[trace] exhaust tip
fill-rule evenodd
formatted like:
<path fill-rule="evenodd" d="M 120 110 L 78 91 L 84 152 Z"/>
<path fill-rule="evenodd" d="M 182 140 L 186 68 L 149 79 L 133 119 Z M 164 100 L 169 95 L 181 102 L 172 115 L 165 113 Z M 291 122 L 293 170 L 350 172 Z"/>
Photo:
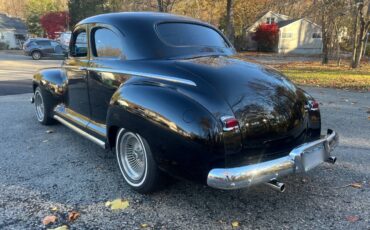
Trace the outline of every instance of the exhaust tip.
<path fill-rule="evenodd" d="M 337 159 L 335 156 L 330 156 L 327 161 L 332 164 L 336 164 L 335 163 Z"/>
<path fill-rule="evenodd" d="M 265 184 L 269 185 L 269 187 L 276 191 L 281 192 L 281 193 L 285 191 L 286 187 L 284 183 L 280 182 L 275 179 L 273 179 L 271 180 Z"/>

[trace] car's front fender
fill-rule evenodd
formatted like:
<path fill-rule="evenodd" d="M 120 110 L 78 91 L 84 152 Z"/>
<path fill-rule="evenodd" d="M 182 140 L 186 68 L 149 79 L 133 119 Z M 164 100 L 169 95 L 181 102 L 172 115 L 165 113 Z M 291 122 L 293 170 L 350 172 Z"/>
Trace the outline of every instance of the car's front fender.
<path fill-rule="evenodd" d="M 62 99 L 66 92 L 67 88 L 67 78 L 65 75 L 64 71 L 60 68 L 49 68 L 47 69 L 43 69 L 37 72 L 33 77 L 33 90 L 37 89 L 36 88 L 36 87 L 40 87 L 48 92 L 59 100 L 63 100 Z"/>

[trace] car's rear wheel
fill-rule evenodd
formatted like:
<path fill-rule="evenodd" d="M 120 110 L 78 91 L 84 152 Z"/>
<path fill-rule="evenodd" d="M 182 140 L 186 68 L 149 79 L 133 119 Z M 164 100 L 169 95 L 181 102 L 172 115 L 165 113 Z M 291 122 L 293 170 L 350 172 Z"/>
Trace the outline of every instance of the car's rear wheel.
<path fill-rule="evenodd" d="M 49 125 L 54 123 L 56 121 L 51 117 L 52 115 L 52 105 L 50 100 L 47 96 L 46 98 L 46 93 L 39 87 L 38 86 L 35 90 L 34 96 L 35 112 L 37 120 L 44 125 Z"/>
<path fill-rule="evenodd" d="M 153 158 L 149 145 L 145 139 L 138 134 L 128 131 L 124 129 L 120 129 L 116 138 L 116 156 L 119 167 L 122 175 L 127 184 L 132 188 L 137 191 L 141 193 L 149 193 L 155 191 L 160 188 L 163 184 L 165 176 L 158 168 L 156 163 Z"/>
<path fill-rule="evenodd" d="M 39 51 L 33 51 L 31 55 L 33 60 L 40 60 L 42 56 L 41 52 Z"/>

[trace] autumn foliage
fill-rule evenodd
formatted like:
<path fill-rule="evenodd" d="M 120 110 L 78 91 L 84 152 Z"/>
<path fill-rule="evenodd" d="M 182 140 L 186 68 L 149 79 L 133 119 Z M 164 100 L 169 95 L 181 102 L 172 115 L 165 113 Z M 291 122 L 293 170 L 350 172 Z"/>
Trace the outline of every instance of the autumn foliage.
<path fill-rule="evenodd" d="M 278 25 L 275 23 L 269 24 L 263 23 L 258 26 L 256 31 L 255 33 L 254 40 L 257 42 L 259 51 L 273 51 L 273 50 L 276 45 L 278 41 L 279 31 Z"/>
<path fill-rule="evenodd" d="M 40 23 L 45 32 L 46 36 L 49 38 L 54 39 L 56 36 L 56 32 L 65 31 L 69 22 L 69 16 L 67 12 L 51 12 L 44 15 L 40 17 Z"/>

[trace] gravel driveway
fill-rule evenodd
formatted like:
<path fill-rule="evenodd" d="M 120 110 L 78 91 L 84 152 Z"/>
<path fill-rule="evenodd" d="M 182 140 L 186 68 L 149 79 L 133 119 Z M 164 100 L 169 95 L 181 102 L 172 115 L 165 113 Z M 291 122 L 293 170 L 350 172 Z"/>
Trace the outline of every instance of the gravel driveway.
<path fill-rule="evenodd" d="M 37 123 L 32 106 L 28 101 L 30 94 L 25 94 L 0 97 L 0 229 L 42 229 L 47 228 L 41 223 L 44 217 L 52 214 L 58 216 L 58 221 L 46 227 L 51 228 L 66 224 L 71 229 L 139 229 L 147 226 L 148 229 L 232 229 L 232 221 L 238 221 L 241 229 L 370 229 L 370 121 L 367 112 L 370 108 L 370 94 L 318 88 L 307 88 L 321 103 L 324 128 L 330 127 L 341 133 L 341 143 L 335 152 L 338 160 L 336 165 L 325 164 L 305 175 L 290 176 L 284 179 L 287 189 L 285 193 L 278 193 L 263 185 L 238 191 L 225 191 L 215 190 L 202 185 L 182 181 L 176 182 L 165 190 L 152 195 L 141 195 L 134 192 L 123 182 L 113 155 L 61 125 L 46 127 Z M 129 201 L 129 207 L 123 210 L 113 211 L 106 207 L 105 202 L 121 198 Z M 75 222 L 67 222 L 67 213 L 72 210 L 78 211 L 81 215 Z M 348 185 L 358 181 L 358 189 Z M 47 133 L 47 129 L 55 132 Z M 52 206 L 58 210 L 52 211 Z"/>

